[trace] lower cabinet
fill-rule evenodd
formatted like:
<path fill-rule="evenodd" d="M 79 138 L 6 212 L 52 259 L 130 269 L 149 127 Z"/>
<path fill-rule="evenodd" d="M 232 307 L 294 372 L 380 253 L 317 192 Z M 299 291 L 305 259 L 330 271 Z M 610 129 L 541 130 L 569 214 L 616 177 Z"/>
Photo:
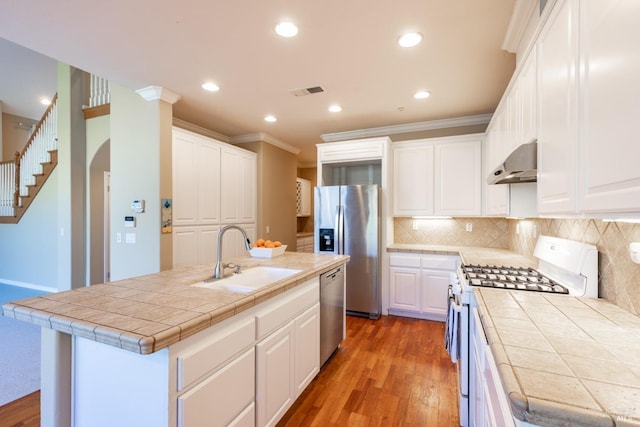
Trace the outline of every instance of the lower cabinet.
<path fill-rule="evenodd" d="M 319 303 L 314 306 L 279 328 L 261 341 L 256 346 L 256 392 L 257 414 L 256 420 L 258 426 L 274 426 L 286 412 L 319 371 Z"/>
<path fill-rule="evenodd" d="M 320 370 L 319 278 L 315 277 L 273 298 L 154 353 L 144 355 L 79 337 L 73 337 L 73 415 L 76 425 L 98 427 L 147 425 L 157 427 L 274 426 Z"/>
<path fill-rule="evenodd" d="M 255 361 L 255 348 L 251 348 L 225 365 L 195 387 L 178 398 L 178 427 L 210 427 L 216 425 L 253 425 L 253 418 L 250 424 L 246 424 L 247 413 L 254 413 Z"/>
<path fill-rule="evenodd" d="M 389 281 L 390 292 L 389 313 L 396 315 L 422 318 L 441 321 L 446 320 L 448 297 L 449 274 L 455 272 L 460 258 L 453 255 L 444 255 L 430 254 L 426 255 L 407 253 L 394 253 L 390 258 Z"/>

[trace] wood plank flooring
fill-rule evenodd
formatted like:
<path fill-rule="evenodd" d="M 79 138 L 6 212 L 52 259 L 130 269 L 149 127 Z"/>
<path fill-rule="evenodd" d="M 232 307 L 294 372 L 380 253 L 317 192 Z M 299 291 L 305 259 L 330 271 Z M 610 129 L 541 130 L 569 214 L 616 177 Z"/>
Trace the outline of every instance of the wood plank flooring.
<path fill-rule="evenodd" d="M 0 427 L 40 427 L 40 390 L 32 393 L 0 407 Z"/>
<path fill-rule="evenodd" d="M 459 426 L 459 416 L 457 392 L 456 369 L 443 348 L 444 324 L 436 322 L 384 315 L 377 321 L 354 317 L 347 317 L 347 337 L 337 352 L 282 419 L 277 426 L 408 426 Z"/>
<path fill-rule="evenodd" d="M 277 426 L 347 426 L 351 427 L 402 426 L 443 426 L 459 426 L 456 370 L 443 348 L 444 324 L 436 322 L 383 315 L 378 321 L 348 316 L 347 321 L 347 337 L 339 349 L 280 422 Z M 35 392 L 0 408 L 0 427 L 38 427 L 40 423 L 40 392 Z"/>

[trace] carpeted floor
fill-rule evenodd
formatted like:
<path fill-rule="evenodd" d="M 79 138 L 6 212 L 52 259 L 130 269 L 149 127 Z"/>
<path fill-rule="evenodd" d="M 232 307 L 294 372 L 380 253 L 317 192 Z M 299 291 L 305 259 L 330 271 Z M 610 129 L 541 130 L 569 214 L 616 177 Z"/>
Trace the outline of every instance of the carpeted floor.
<path fill-rule="evenodd" d="M 0 406 L 40 389 L 40 327 L 0 315 Z M 6 302 L 45 294 L 45 292 L 38 291 L 0 283 L 0 306 Z"/>

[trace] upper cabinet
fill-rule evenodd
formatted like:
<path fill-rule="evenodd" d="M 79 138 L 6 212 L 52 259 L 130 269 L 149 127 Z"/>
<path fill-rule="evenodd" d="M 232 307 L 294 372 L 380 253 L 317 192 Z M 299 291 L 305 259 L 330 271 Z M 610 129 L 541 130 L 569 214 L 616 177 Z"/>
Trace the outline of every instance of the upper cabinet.
<path fill-rule="evenodd" d="M 400 142 L 393 144 L 393 211 L 395 216 L 473 216 L 481 214 L 481 176 L 482 135 L 467 135 L 454 137 L 426 139 Z"/>
<path fill-rule="evenodd" d="M 637 163 L 640 158 L 640 145 L 636 136 L 640 107 L 640 57 L 638 52 L 640 4 L 637 0 L 612 0 L 606 1 L 584 1 L 580 3 L 580 77 L 580 167 L 578 179 L 579 209 L 583 212 L 640 212 L 640 168 Z"/>
<path fill-rule="evenodd" d="M 636 25 L 640 12 L 640 3 L 633 0 L 615 0 L 603 2 L 572 0 L 558 0 L 544 25 L 537 41 L 539 60 L 539 179 L 538 183 L 539 209 L 542 214 L 570 214 L 574 213 L 601 214 L 636 212 L 640 211 L 640 169 L 637 165 L 640 149 L 633 136 L 640 111 L 640 82 L 637 77 L 640 72 L 636 42 L 640 36 L 640 28 Z"/>
<path fill-rule="evenodd" d="M 493 170 L 506 159 L 508 155 L 520 145 L 531 141 L 537 138 L 537 86 L 536 82 L 537 58 L 534 50 L 522 63 L 521 67 L 515 73 L 509 86 L 488 127 L 485 141 L 483 178 L 484 192 L 484 214 L 490 216 L 538 216 L 535 207 L 535 191 L 530 185 L 523 201 L 531 199 L 530 203 L 525 203 L 526 209 L 522 209 L 523 203 L 514 203 L 511 193 L 521 193 L 520 188 L 523 184 L 508 185 L 510 184 L 488 185 L 485 180 Z"/>
<path fill-rule="evenodd" d="M 539 67 L 539 95 L 538 184 L 538 205 L 540 214 L 559 213 L 571 213 L 576 211 L 576 183 L 578 159 L 577 53 L 578 40 L 578 26 L 574 24 L 578 18 L 578 0 L 561 0 L 556 3 L 537 40 Z"/>
<path fill-rule="evenodd" d="M 217 236 L 221 226 L 227 224 L 239 224 L 248 234 L 251 241 L 255 240 L 256 230 L 257 184 L 257 163 L 256 154 L 204 136 L 178 128 L 174 128 L 172 150 L 173 206 L 173 263 L 174 267 L 205 263 L 215 260 Z M 233 231 L 224 235 L 223 257 L 246 254 L 242 240 Z"/>

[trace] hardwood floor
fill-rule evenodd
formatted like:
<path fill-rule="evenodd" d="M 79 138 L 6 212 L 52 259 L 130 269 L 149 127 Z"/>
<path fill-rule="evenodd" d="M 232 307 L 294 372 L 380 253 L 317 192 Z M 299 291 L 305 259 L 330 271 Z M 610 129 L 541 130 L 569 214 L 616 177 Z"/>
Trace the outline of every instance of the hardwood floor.
<path fill-rule="evenodd" d="M 444 324 L 440 323 L 385 315 L 376 321 L 348 316 L 347 321 L 347 338 L 335 354 L 277 426 L 364 426 L 368 427 L 385 426 L 443 426 L 459 426 L 456 370 L 443 348 Z M 40 423 L 40 392 L 35 392 L 0 408 L 0 427 L 38 427 Z"/>
<path fill-rule="evenodd" d="M 40 391 L 37 391 L 0 407 L 0 427 L 40 427 Z"/>
<path fill-rule="evenodd" d="M 278 426 L 454 426 L 459 426 L 456 369 L 443 348 L 444 324 L 436 322 L 384 315 L 377 321 L 354 317 L 347 317 L 347 337 L 337 352 L 282 419 Z"/>

